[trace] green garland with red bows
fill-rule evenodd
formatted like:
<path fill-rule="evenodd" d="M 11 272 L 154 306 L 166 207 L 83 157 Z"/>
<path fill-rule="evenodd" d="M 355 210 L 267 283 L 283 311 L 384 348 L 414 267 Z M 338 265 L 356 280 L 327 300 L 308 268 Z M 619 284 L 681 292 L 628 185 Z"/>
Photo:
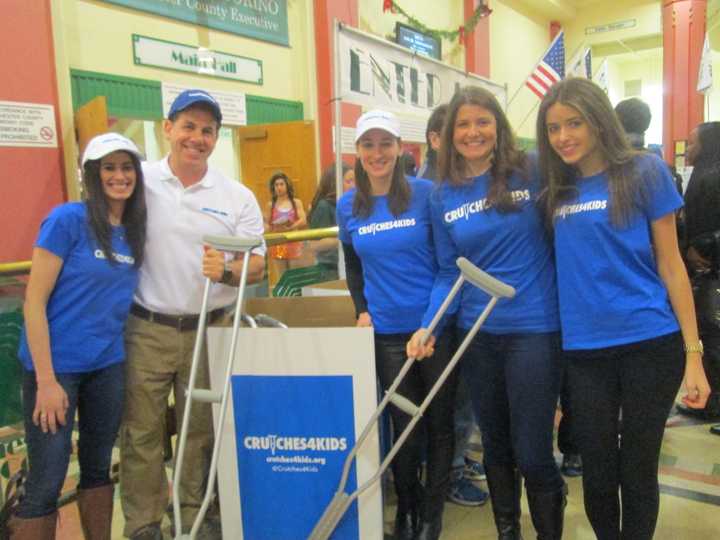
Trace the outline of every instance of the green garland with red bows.
<path fill-rule="evenodd" d="M 412 27 L 427 33 L 438 39 L 446 39 L 450 41 L 457 39 L 461 45 L 465 43 L 465 36 L 473 31 L 480 19 L 489 15 L 492 11 L 482 0 L 470 19 L 453 31 L 441 30 L 430 28 L 404 10 L 393 0 L 383 0 L 383 12 L 391 11 L 400 14 L 409 22 Z"/>

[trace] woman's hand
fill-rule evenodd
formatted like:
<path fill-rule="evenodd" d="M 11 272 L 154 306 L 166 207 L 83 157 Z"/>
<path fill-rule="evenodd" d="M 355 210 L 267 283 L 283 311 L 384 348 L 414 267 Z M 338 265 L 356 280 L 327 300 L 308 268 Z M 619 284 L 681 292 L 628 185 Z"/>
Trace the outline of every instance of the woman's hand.
<path fill-rule="evenodd" d="M 363 312 L 358 315 L 356 326 L 359 327 L 373 327 L 371 316 L 368 312 Z"/>
<path fill-rule="evenodd" d="M 425 328 L 421 328 L 415 332 L 406 345 L 406 350 L 408 357 L 415 358 L 416 360 L 420 360 L 430 356 L 434 353 L 435 336 L 429 335 L 424 345 L 423 346 L 423 341 L 428 334 L 428 330 Z"/>
<path fill-rule="evenodd" d="M 55 434 L 58 428 L 58 424 L 66 426 L 66 412 L 69 405 L 67 395 L 55 378 L 54 380 L 42 383 L 38 383 L 35 406 L 32 417 L 33 423 L 41 429 L 45 433 L 50 432 Z"/>
<path fill-rule="evenodd" d="M 697 409 L 703 409 L 706 405 L 711 390 L 703 368 L 702 360 L 698 352 L 687 353 L 684 381 L 687 394 L 682 398 L 682 402 L 690 408 Z M 699 358 L 692 358 L 691 355 L 695 355 Z"/>

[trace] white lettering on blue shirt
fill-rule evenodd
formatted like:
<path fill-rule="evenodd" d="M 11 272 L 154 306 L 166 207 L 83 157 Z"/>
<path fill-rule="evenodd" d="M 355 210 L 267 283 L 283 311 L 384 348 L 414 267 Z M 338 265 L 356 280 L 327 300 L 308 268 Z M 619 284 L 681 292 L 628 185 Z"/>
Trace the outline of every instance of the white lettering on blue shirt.
<path fill-rule="evenodd" d="M 134 257 L 113 252 L 112 255 L 114 259 L 118 262 L 126 264 L 133 265 L 135 261 Z M 106 259 L 104 252 L 100 249 L 96 249 L 94 252 L 94 256 L 98 259 Z"/>
<path fill-rule="evenodd" d="M 444 214 L 444 219 L 446 223 L 451 223 L 457 220 L 462 219 L 468 220 L 471 215 L 485 210 L 491 207 L 486 198 L 484 198 L 471 202 L 465 203 L 461 206 L 455 209 L 449 211 Z M 511 192 L 511 196 L 514 202 L 529 201 L 530 199 L 530 192 L 527 190 L 515 190 Z"/>
<path fill-rule="evenodd" d="M 395 220 L 377 223 L 372 223 L 358 228 L 358 234 L 363 235 L 370 234 L 374 235 L 377 233 L 399 228 L 413 227 L 417 224 L 415 218 L 408 218 L 406 219 Z"/>
<path fill-rule="evenodd" d="M 564 219 L 569 215 L 584 212 L 600 210 L 605 210 L 607 207 L 607 199 L 602 200 L 595 200 L 579 203 L 561 206 L 555 210 L 555 217 L 558 218 L 560 217 Z"/>

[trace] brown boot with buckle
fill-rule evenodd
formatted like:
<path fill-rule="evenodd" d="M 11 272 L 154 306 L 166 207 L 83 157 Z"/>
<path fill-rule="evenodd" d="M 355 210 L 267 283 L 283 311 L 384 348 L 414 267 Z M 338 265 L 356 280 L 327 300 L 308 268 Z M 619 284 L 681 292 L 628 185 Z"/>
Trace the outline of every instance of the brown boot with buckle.
<path fill-rule="evenodd" d="M 113 498 L 114 488 L 113 483 L 89 489 L 78 489 L 78 496 L 77 500 L 82 528 L 86 540 L 111 540 L 112 519 L 113 511 Z"/>

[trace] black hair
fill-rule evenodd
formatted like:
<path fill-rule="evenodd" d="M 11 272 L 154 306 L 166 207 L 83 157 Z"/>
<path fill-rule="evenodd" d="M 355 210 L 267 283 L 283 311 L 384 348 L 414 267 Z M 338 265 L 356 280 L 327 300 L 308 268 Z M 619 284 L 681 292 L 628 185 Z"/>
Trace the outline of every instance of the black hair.
<path fill-rule="evenodd" d="M 693 163 L 694 167 L 699 169 L 708 168 L 720 168 L 720 122 L 716 121 L 700 123 L 697 128 L 697 134 L 699 147 L 699 151 Z"/>
<path fill-rule="evenodd" d="M 109 206 L 104 191 L 100 174 L 101 159 L 86 161 L 83 170 L 84 197 L 87 210 L 88 224 L 95 239 L 109 263 L 113 265 L 117 262 L 112 254 L 112 227 L 109 220 Z M 136 176 L 135 186 L 132 195 L 126 200 L 121 222 L 125 228 L 126 239 L 133 255 L 135 268 L 139 268 L 143 262 L 147 215 L 145 200 L 143 172 L 138 158 L 134 154 L 126 152 L 132 161 Z"/>
<path fill-rule="evenodd" d="M 647 103 L 638 98 L 629 98 L 618 103 L 615 107 L 615 112 L 623 128 L 629 137 L 631 145 L 636 149 L 640 149 L 644 148 L 644 134 L 647 130 L 650 124 L 652 116 L 650 109 Z"/>

